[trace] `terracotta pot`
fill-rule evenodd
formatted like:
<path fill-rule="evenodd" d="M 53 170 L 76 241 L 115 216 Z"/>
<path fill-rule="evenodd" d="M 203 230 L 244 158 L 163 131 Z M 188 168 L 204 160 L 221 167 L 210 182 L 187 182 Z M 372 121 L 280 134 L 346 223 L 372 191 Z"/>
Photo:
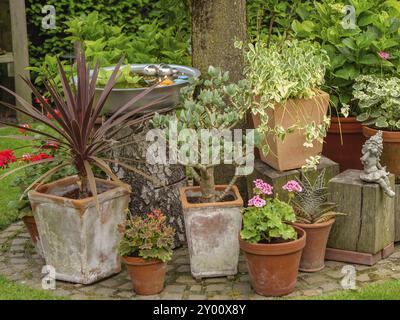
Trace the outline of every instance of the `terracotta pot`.
<path fill-rule="evenodd" d="M 307 238 L 305 247 L 302 254 L 299 270 L 305 272 L 315 272 L 323 269 L 325 265 L 324 266 L 325 253 L 328 239 L 330 231 L 335 219 L 332 219 L 326 222 L 314 224 L 294 223 L 294 225 L 303 229 L 306 233 Z"/>
<path fill-rule="evenodd" d="M 54 267 L 56 272 L 55 277 L 60 280 L 85 284 L 89 284 L 119 272 L 121 268 L 120 258 L 117 249 L 122 236 L 117 227 L 125 220 L 130 197 L 130 189 L 128 185 L 122 186 L 113 182 L 100 179 L 96 179 L 98 194 L 99 209 L 96 208 L 96 203 L 93 196 L 80 200 L 67 198 L 66 194 L 79 188 L 77 175 L 58 180 L 54 182 L 40 186 L 35 190 L 31 190 L 28 194 L 37 226 L 46 264 Z"/>
<path fill-rule="evenodd" d="M 342 118 L 332 117 L 330 126 L 323 148 L 322 154 L 328 158 L 336 162 L 340 165 L 340 172 L 344 171 L 348 169 L 362 169 L 363 167 L 360 160 L 361 155 L 361 149 L 366 140 L 364 136 L 361 123 L 357 121 L 355 117 Z"/>
<path fill-rule="evenodd" d="M 383 135 L 383 152 L 381 158 L 381 164 L 386 167 L 388 171 L 396 176 L 397 181 L 400 177 L 400 131 L 382 131 Z M 378 130 L 364 126 L 363 127 L 363 134 L 368 138 L 376 134 Z"/>
<path fill-rule="evenodd" d="M 251 244 L 244 241 L 240 238 L 240 247 L 245 252 L 250 279 L 253 288 L 257 294 L 265 296 L 281 296 L 289 294 L 294 291 L 297 281 L 298 271 L 303 248 L 306 242 L 306 235 L 305 231 L 298 227 L 294 226 L 298 234 L 298 240 L 283 243 L 271 244 Z"/>
<path fill-rule="evenodd" d="M 136 293 L 140 295 L 152 295 L 160 293 L 163 289 L 165 280 L 165 276 L 167 269 L 166 264 L 159 260 L 154 259 L 150 260 L 146 260 L 142 258 L 136 257 L 126 257 L 125 255 L 122 259 L 127 268 L 129 274 L 132 282 L 133 288 Z"/>
<path fill-rule="evenodd" d="M 180 188 L 180 198 L 182 203 L 190 261 L 191 273 L 197 280 L 206 277 L 230 276 L 236 274 L 240 250 L 239 246 L 238 235 L 241 229 L 242 215 L 240 211 L 243 205 L 243 201 L 237 187 L 233 186 L 230 193 L 235 200 L 223 202 L 205 203 L 190 203 L 187 197 L 201 197 L 200 187 L 190 187 Z M 218 185 L 215 190 L 221 191 L 225 190 L 226 185 Z"/>

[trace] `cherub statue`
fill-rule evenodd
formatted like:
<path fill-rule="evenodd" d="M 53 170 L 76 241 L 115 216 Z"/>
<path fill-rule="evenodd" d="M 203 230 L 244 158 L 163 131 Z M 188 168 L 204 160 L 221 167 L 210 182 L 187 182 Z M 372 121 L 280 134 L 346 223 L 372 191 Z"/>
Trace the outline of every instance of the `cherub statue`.
<path fill-rule="evenodd" d="M 360 159 L 364 167 L 364 172 L 360 176 L 361 180 L 367 182 L 378 183 L 386 194 L 390 197 L 394 197 L 395 193 L 390 186 L 390 182 L 388 177 L 390 173 L 386 171 L 386 167 L 382 167 L 380 163 L 380 159 L 383 149 L 383 144 L 382 131 L 378 131 L 376 134 L 366 141 L 367 142 L 363 145 L 362 152 L 363 155 Z"/>

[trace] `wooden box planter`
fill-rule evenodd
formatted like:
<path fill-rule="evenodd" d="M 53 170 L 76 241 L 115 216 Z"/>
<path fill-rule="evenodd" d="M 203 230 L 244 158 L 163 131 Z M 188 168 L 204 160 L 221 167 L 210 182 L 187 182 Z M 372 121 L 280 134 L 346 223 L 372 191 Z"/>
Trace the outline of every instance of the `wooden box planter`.
<path fill-rule="evenodd" d="M 93 197 L 77 200 L 63 197 L 69 192 L 77 188 L 78 176 L 73 176 L 44 185 L 35 190 L 31 190 L 28 194 L 38 229 L 46 264 L 55 267 L 56 279 L 85 284 L 89 284 L 119 272 L 121 268 L 120 258 L 117 251 L 118 244 L 122 236 L 117 227 L 124 221 L 129 201 L 129 187 L 126 188 L 109 181 L 97 179 L 98 191 L 99 211 Z"/>
<path fill-rule="evenodd" d="M 340 167 L 340 171 L 342 172 L 348 169 L 363 169 L 360 159 L 362 155 L 361 152 L 362 147 L 366 140 L 363 134 L 363 131 L 361 123 L 357 121 L 355 117 L 342 118 L 332 117 L 331 124 L 324 142 L 322 154 L 332 160 L 338 163 Z"/>
<path fill-rule="evenodd" d="M 232 201 L 209 203 L 190 203 L 187 197 L 198 197 L 201 195 L 199 187 L 186 187 L 180 189 L 180 197 L 182 202 L 185 224 L 187 241 L 189 250 L 191 273 L 197 279 L 208 277 L 231 276 L 236 274 L 240 250 L 238 236 L 241 230 L 242 218 L 241 209 L 243 205 L 243 201 L 236 186 L 233 186 L 231 193 L 236 199 Z M 216 190 L 223 191 L 226 186 L 216 186 Z"/>
<path fill-rule="evenodd" d="M 267 142 L 270 147 L 270 153 L 265 157 L 260 151 L 260 159 L 278 171 L 283 171 L 301 168 L 305 164 L 305 160 L 312 156 L 316 156 L 322 152 L 322 143 L 313 142 L 314 146 L 311 148 L 304 147 L 305 138 L 303 130 L 296 130 L 294 133 L 288 134 L 283 141 L 270 133 L 266 138 Z M 267 113 L 269 117 L 269 126 L 272 128 L 278 125 L 286 129 L 294 125 L 299 123 L 303 124 L 315 122 L 317 124 L 321 124 L 324 117 L 327 113 L 329 101 L 329 94 L 319 90 L 317 95 L 311 99 L 291 99 L 282 104 L 277 104 L 274 109 L 268 109 Z M 253 126 L 256 128 L 261 124 L 261 118 L 258 113 L 257 115 L 252 115 Z"/>
<path fill-rule="evenodd" d="M 395 234 L 395 215 L 394 213 L 395 199 L 389 197 L 383 192 L 378 184 L 368 183 L 363 182 L 359 177 L 362 171 L 358 170 L 347 170 L 334 178 L 328 183 L 330 201 L 337 203 L 338 205 L 337 211 L 346 213 L 348 216 L 340 216 L 336 218 L 336 223 L 333 225 L 328 242 L 328 247 L 325 259 L 372 265 L 382 258 L 388 256 L 393 245 Z M 394 190 L 394 176 L 391 174 L 390 179 Z"/>

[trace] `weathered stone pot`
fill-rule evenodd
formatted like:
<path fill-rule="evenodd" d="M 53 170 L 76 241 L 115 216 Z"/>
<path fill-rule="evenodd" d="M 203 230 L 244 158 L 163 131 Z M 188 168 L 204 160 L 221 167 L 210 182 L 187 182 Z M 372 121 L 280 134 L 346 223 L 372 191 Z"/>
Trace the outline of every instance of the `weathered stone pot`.
<path fill-rule="evenodd" d="M 235 200 L 223 202 L 205 203 L 190 203 L 187 197 L 201 197 L 200 187 L 188 187 L 180 188 L 180 198 L 182 202 L 185 224 L 187 241 L 189 250 L 191 273 L 197 279 L 208 277 L 231 276 L 236 274 L 240 250 L 239 245 L 238 236 L 241 229 L 242 217 L 240 210 L 243 205 L 243 201 L 236 186 L 233 186 L 231 193 Z M 227 187 L 223 185 L 218 185 L 215 190 L 222 191 Z"/>
<path fill-rule="evenodd" d="M 119 272 L 121 268 L 120 258 L 117 251 L 118 245 L 122 235 L 118 231 L 117 226 L 124 221 L 129 201 L 130 186 L 122 186 L 109 181 L 97 179 L 98 197 L 100 207 L 98 211 L 93 197 L 77 200 L 64 197 L 63 196 L 77 188 L 78 176 L 73 176 L 44 185 L 28 193 L 37 226 L 46 264 L 55 267 L 56 279 L 78 283 L 89 284 Z"/>
<path fill-rule="evenodd" d="M 39 255 L 39 256 L 43 258 L 43 254 L 42 250 L 38 231 L 35 219 L 33 215 L 26 215 L 22 217 L 22 221 L 23 221 L 28 232 L 30 236 L 32 243 L 36 249 L 36 250 Z"/>
<path fill-rule="evenodd" d="M 294 291 L 297 282 L 298 272 L 302 251 L 306 243 L 306 235 L 305 231 L 298 227 L 294 226 L 298 235 L 298 239 L 287 242 L 271 244 L 261 244 L 263 243 L 252 244 L 245 241 L 240 238 L 240 247 L 245 253 L 251 283 L 253 288 L 257 294 L 265 296 L 281 296 L 289 294 Z"/>
<path fill-rule="evenodd" d="M 145 259 L 138 257 L 130 257 L 124 256 L 122 259 L 127 268 L 129 274 L 132 282 L 133 288 L 136 293 L 140 295 L 154 295 L 159 293 L 164 289 L 165 276 L 167 269 L 167 265 L 161 261 L 156 259 L 145 260 Z"/>
<path fill-rule="evenodd" d="M 284 171 L 301 168 L 305 164 L 305 160 L 312 156 L 316 156 L 322 152 L 322 144 L 314 140 L 312 149 L 304 147 L 305 137 L 305 132 L 302 130 L 296 130 L 292 133 L 287 135 L 283 141 L 272 134 L 268 134 L 265 138 L 270 147 L 270 151 L 266 156 L 260 151 L 260 159 L 276 170 L 280 171 Z M 323 118 L 327 113 L 329 101 L 329 94 L 319 90 L 315 97 L 308 99 L 289 99 L 283 104 L 276 104 L 274 109 L 269 109 L 265 111 L 269 117 L 269 127 L 273 128 L 278 125 L 283 127 L 285 130 L 294 125 L 299 123 L 304 124 L 309 124 L 314 123 L 318 125 L 323 123 Z M 252 124 L 255 129 L 261 124 L 261 118 L 259 114 L 255 115 L 252 114 Z"/>

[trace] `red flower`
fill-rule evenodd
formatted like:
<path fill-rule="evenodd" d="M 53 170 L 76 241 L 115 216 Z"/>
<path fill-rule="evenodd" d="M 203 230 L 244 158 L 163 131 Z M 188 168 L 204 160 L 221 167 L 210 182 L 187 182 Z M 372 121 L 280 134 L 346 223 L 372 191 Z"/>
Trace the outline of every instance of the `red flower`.
<path fill-rule="evenodd" d="M 45 149 L 59 149 L 59 144 L 57 142 L 49 141 L 40 148 Z"/>
<path fill-rule="evenodd" d="M 41 160 L 50 159 L 54 159 L 54 157 L 45 153 L 40 153 L 36 155 L 34 155 L 26 154 L 22 156 L 22 160 L 24 161 L 31 162 L 36 162 Z"/>
<path fill-rule="evenodd" d="M 41 104 L 41 100 L 39 98 L 35 98 L 34 101 L 36 103 Z M 45 96 L 42 97 L 45 102 L 48 103 L 49 101 L 49 99 L 44 97 Z"/>
<path fill-rule="evenodd" d="M 5 167 L 10 163 L 16 162 L 16 158 L 12 150 L 7 149 L 7 150 L 0 151 L 0 168 L 4 168 Z"/>
<path fill-rule="evenodd" d="M 25 134 L 27 130 L 23 128 L 32 129 L 32 127 L 30 125 L 26 124 L 21 124 L 21 127 L 19 128 L 19 132 L 23 134 Z"/>
<path fill-rule="evenodd" d="M 50 121 L 51 120 L 54 118 L 50 113 L 47 113 L 47 117 Z"/>
<path fill-rule="evenodd" d="M 61 112 L 57 109 L 55 109 L 54 112 L 58 118 L 61 118 Z M 53 115 L 49 113 L 47 113 L 47 118 L 50 120 L 54 119 Z"/>

